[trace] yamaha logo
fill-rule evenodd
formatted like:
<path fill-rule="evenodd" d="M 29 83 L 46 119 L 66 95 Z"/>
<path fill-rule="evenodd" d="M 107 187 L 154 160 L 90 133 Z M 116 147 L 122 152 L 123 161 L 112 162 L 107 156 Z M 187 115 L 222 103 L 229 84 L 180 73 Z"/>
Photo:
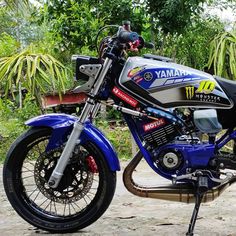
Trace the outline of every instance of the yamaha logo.
<path fill-rule="evenodd" d="M 153 74 L 150 72 L 146 72 L 144 75 L 144 79 L 147 81 L 151 81 L 153 78 Z"/>

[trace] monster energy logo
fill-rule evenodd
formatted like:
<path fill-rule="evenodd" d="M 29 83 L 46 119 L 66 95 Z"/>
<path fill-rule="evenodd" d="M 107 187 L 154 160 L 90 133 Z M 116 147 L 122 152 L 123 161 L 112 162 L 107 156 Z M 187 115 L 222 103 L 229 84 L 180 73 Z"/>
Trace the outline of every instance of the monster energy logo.
<path fill-rule="evenodd" d="M 196 92 L 196 93 L 200 93 L 209 94 L 215 89 L 216 83 L 213 81 L 209 81 L 205 80 L 207 81 L 201 81 L 199 86 Z"/>
<path fill-rule="evenodd" d="M 188 86 L 190 87 L 185 87 L 186 91 L 186 98 L 188 99 L 192 99 L 194 95 L 194 87 L 192 86 Z"/>

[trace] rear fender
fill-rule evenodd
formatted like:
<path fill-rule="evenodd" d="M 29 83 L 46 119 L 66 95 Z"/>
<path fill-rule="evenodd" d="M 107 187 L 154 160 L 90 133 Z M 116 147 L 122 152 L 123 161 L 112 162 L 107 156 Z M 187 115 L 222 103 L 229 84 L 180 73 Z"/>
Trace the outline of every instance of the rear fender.
<path fill-rule="evenodd" d="M 25 124 L 32 127 L 48 127 L 53 129 L 52 135 L 49 141 L 48 145 L 46 149 L 48 151 L 56 148 L 60 146 L 66 142 L 68 138 L 68 136 L 71 132 L 73 128 L 73 124 L 78 120 L 78 118 L 70 115 L 62 114 L 49 114 L 43 115 L 28 120 Z M 104 134 L 95 127 L 89 122 L 86 122 L 83 130 L 80 136 L 79 142 L 83 144 L 90 141 L 96 145 L 100 150 L 103 154 L 109 166 L 111 171 L 115 171 L 120 170 L 120 164 L 116 153 L 110 142 L 107 139 Z"/>

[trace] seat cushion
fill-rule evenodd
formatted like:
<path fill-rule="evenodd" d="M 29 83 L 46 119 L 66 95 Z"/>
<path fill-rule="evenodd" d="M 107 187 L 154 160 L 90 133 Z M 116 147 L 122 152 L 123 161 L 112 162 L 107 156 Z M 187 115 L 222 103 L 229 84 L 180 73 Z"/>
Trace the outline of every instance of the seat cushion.
<path fill-rule="evenodd" d="M 236 126 L 236 107 L 234 104 L 233 108 L 229 109 L 217 109 L 218 119 L 219 121 L 222 125 L 224 129 L 233 128 L 235 128 Z M 233 81 L 222 78 L 215 76 L 216 81 L 217 81 L 229 98 L 236 104 L 236 81 Z"/>
<path fill-rule="evenodd" d="M 225 92 L 234 102 L 236 105 L 236 81 L 234 81 L 230 80 L 215 76 L 215 78 L 216 80 L 223 89 Z"/>

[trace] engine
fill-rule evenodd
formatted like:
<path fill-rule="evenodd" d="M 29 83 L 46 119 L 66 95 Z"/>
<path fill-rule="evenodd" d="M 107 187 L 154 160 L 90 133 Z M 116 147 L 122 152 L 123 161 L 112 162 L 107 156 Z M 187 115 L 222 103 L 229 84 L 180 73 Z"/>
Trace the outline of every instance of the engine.
<path fill-rule="evenodd" d="M 185 118 L 184 122 L 188 124 L 192 132 L 193 133 L 187 135 L 184 131 L 183 124 L 178 126 L 178 122 L 174 121 L 172 117 L 168 117 L 160 118 L 159 123 L 155 124 L 154 122 L 150 123 L 149 121 L 145 123 L 142 126 L 145 132 L 143 134 L 143 138 L 150 148 L 155 166 L 164 173 L 170 175 L 177 175 L 177 176 L 191 172 L 197 169 L 205 169 L 209 164 L 214 155 L 215 146 L 213 142 L 204 143 L 195 135 L 199 132 L 208 134 L 209 137 L 213 137 L 222 129 L 221 125 L 218 121 L 216 111 L 213 109 L 203 109 L 201 110 L 194 110 L 187 116 L 182 114 L 182 119 Z"/>
<path fill-rule="evenodd" d="M 169 148 L 167 148 L 158 153 L 154 153 L 154 161 L 157 167 L 160 168 L 164 171 L 170 172 L 173 173 L 183 166 L 184 162 L 184 158 L 182 153 L 178 150 L 173 149 Z"/>
<path fill-rule="evenodd" d="M 169 175 L 177 175 L 177 176 L 191 172 L 197 169 L 204 169 L 208 166 L 210 161 L 214 156 L 214 151 L 215 147 L 214 144 L 202 143 L 197 137 L 193 138 L 192 137 L 180 136 L 173 141 L 167 144 L 153 150 L 152 152 L 153 160 L 157 168 L 163 172 Z"/>
<path fill-rule="evenodd" d="M 149 133 L 143 135 L 144 140 L 150 145 L 153 146 L 161 146 L 168 143 L 169 142 L 175 138 L 176 134 L 178 134 L 174 126 L 175 125 L 169 124 L 165 126 L 155 130 L 153 132 Z"/>

